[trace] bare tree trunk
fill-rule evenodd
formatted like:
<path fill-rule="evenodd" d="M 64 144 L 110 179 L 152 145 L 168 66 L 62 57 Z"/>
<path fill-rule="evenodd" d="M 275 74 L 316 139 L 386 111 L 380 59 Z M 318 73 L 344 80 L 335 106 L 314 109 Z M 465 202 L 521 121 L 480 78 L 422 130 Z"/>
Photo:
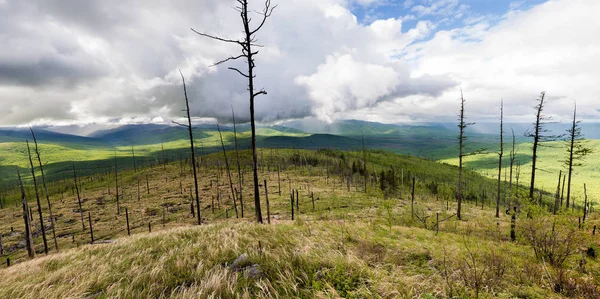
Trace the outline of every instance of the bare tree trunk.
<path fill-rule="evenodd" d="M 553 214 L 556 215 L 558 211 L 560 203 L 560 191 L 562 174 L 562 170 L 560 170 L 559 175 L 557 188 L 555 196 L 555 204 Z"/>
<path fill-rule="evenodd" d="M 267 181 L 265 180 L 264 179 L 265 196 L 267 208 L 267 221 L 269 225 L 271 223 L 270 218 L 270 206 L 268 196 L 268 190 Z"/>
<path fill-rule="evenodd" d="M 137 169 L 135 157 L 134 145 L 133 141 L 131 147 L 132 152 L 132 156 L 134 169 L 134 172 L 137 173 Z"/>
<path fill-rule="evenodd" d="M 36 199 L 37 204 L 41 230 L 44 248 L 44 251 L 47 256 L 48 252 L 48 248 L 45 227 L 40 199 L 37 184 L 33 162 L 31 155 L 30 147 L 28 141 L 26 141 L 28 152 L 28 156 L 30 164 L 32 177 L 33 180 Z"/>
<path fill-rule="evenodd" d="M 568 150 L 569 155 L 567 163 L 568 169 L 567 177 L 568 176 L 567 189 L 566 206 L 568 210 L 570 204 L 571 192 L 572 174 L 573 170 L 574 154 L 575 150 L 574 148 L 575 146 L 577 122 L 576 121 L 576 109 L 575 107 L 573 118 L 572 125 L 569 138 L 569 152 Z"/>
<path fill-rule="evenodd" d="M 180 74 L 182 79 L 183 86 L 186 105 L 186 111 L 187 115 L 188 123 L 187 127 L 189 132 L 190 144 L 191 151 L 192 161 L 191 161 L 194 179 L 194 183 L 195 189 L 197 221 L 198 225 L 201 225 L 201 219 L 199 195 L 197 175 L 195 159 L 195 152 L 193 134 L 193 128 L 192 128 L 190 112 L 188 96 L 187 95 L 187 90 L 183 74 L 180 70 Z"/>
<path fill-rule="evenodd" d="M 85 232 L 85 226 L 83 210 L 80 196 L 77 178 L 75 167 L 74 163 L 72 166 L 73 172 L 73 177 L 76 191 L 78 202 L 79 209 L 81 218 L 82 228 L 83 232 Z"/>
<path fill-rule="evenodd" d="M 161 144 L 162 158 L 163 170 L 166 170 L 166 162 L 164 149 L 164 145 L 161 139 Z"/>
<path fill-rule="evenodd" d="M 511 192 L 511 195 L 513 192 L 513 169 L 515 162 L 516 158 L 515 143 L 516 143 L 514 131 L 515 130 L 511 129 L 512 133 L 512 148 L 510 156 L 510 167 L 509 184 L 509 188 Z"/>
<path fill-rule="evenodd" d="M 367 190 L 367 185 L 368 177 L 366 152 L 365 144 L 364 139 L 364 133 L 361 132 L 362 139 L 363 157 L 364 176 L 364 191 L 366 194 Z"/>
<path fill-rule="evenodd" d="M 20 172 L 17 168 L 18 178 L 21 194 L 23 213 L 25 228 L 26 247 L 28 252 L 28 256 L 32 259 L 35 258 L 35 253 L 31 229 L 30 220 L 28 203 L 27 203 L 25 191 L 20 174 Z"/>
<path fill-rule="evenodd" d="M 118 178 L 118 166 L 117 162 L 116 149 L 115 151 L 115 161 L 114 159 L 115 165 L 115 187 L 116 191 L 115 192 L 116 196 L 117 210 L 117 214 L 120 215 L 119 197 Z"/>
<path fill-rule="evenodd" d="M 229 180 L 229 184 L 233 201 L 236 215 L 236 218 L 239 218 L 236 197 L 236 195 L 234 191 L 232 179 L 231 174 L 229 167 L 228 157 L 227 156 L 219 124 L 217 124 L 217 128 L 219 133 L 222 149 L 225 161 L 226 166 L 226 170 Z"/>
<path fill-rule="evenodd" d="M 88 216 L 90 231 L 91 244 L 93 244 L 95 240 L 94 241 L 93 228 L 92 223 L 91 212 L 88 212 Z"/>
<path fill-rule="evenodd" d="M 234 133 L 234 143 L 235 147 L 236 159 L 238 174 L 239 197 L 241 213 L 241 217 L 244 218 L 244 213 L 243 192 L 243 187 L 241 169 L 239 154 L 238 144 L 237 139 L 237 132 L 235 119 L 235 115 L 233 107 L 231 107 L 232 109 L 232 114 Z"/>
<path fill-rule="evenodd" d="M 503 135 L 503 102 L 502 100 L 501 107 L 500 132 L 500 150 L 499 157 L 498 178 L 497 194 L 496 207 L 496 213 L 495 217 L 498 218 L 500 217 L 500 208 L 501 188 L 501 184 L 502 164 L 502 160 L 504 152 Z"/>
<path fill-rule="evenodd" d="M 585 223 L 587 216 L 588 208 L 588 204 L 587 187 L 585 183 L 584 185 L 584 199 L 583 216 L 583 223 Z"/>
<path fill-rule="evenodd" d="M 248 79 L 248 86 L 250 107 L 251 139 L 252 149 L 253 169 L 254 192 L 256 219 L 258 223 L 263 223 L 260 201 L 260 195 L 258 173 L 258 161 L 256 147 L 255 106 L 255 98 L 260 95 L 266 95 L 267 91 L 261 90 L 255 93 L 254 82 L 254 70 L 255 66 L 254 55 L 258 54 L 258 50 L 254 52 L 252 48 L 257 46 L 256 41 L 255 34 L 261 29 L 265 22 L 270 16 L 273 10 L 276 6 L 271 7 L 270 0 L 265 1 L 263 12 L 257 12 L 263 18 L 259 25 L 254 29 L 250 29 L 250 25 L 251 19 L 248 13 L 248 0 L 236 0 L 240 4 L 235 8 L 240 14 L 244 28 L 245 37 L 241 40 L 235 40 L 227 39 L 199 32 L 192 29 L 196 34 L 223 42 L 236 44 L 242 47 L 242 54 L 234 57 L 230 57 L 215 64 L 216 65 L 230 61 L 245 58 L 246 60 L 248 73 L 246 74 L 236 68 L 230 67 L 229 69 L 234 70 L 244 77 Z"/>
<path fill-rule="evenodd" d="M 42 181 L 45 195 L 46 195 L 47 202 L 49 210 L 49 215 L 51 220 L 53 240 L 54 241 L 55 249 L 58 253 L 59 249 L 56 234 L 55 221 L 52 210 L 52 206 L 49 198 L 49 194 L 45 178 L 45 176 L 41 159 L 37 142 L 37 140 L 33 131 L 30 126 L 30 128 L 34 142 L 35 148 L 35 150 L 41 173 Z"/>
<path fill-rule="evenodd" d="M 462 199 L 463 171 L 464 143 L 465 138 L 464 135 L 464 130 L 467 126 L 466 122 L 465 124 L 464 109 L 465 102 L 462 91 L 461 89 L 461 106 L 460 115 L 459 122 L 460 120 L 459 127 L 460 130 L 459 135 L 459 168 L 457 188 L 457 217 L 460 221 L 462 219 L 461 215 Z"/>

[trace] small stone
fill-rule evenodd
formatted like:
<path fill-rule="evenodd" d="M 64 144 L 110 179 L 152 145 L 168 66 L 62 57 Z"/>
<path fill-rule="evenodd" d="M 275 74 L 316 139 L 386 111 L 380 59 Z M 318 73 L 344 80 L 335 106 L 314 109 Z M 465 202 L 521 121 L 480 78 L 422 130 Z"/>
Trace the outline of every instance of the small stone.
<path fill-rule="evenodd" d="M 246 272 L 245 270 L 246 277 L 251 278 L 257 278 L 262 273 L 258 264 L 254 264 L 251 266 L 246 268 Z"/>
<path fill-rule="evenodd" d="M 229 269 L 235 270 L 239 269 L 242 264 L 245 263 L 248 257 L 249 256 L 245 253 L 244 253 L 237 258 L 234 261 L 229 267 Z"/>

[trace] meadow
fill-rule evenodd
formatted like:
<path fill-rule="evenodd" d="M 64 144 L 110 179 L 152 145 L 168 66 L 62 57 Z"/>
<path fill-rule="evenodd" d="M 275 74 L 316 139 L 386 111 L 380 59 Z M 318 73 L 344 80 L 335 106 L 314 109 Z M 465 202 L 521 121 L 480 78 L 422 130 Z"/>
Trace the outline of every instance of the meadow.
<path fill-rule="evenodd" d="M 119 171 L 119 203 L 115 194 L 115 175 L 110 172 L 81 177 L 78 183 L 83 209 L 79 210 L 73 180 L 59 180 L 51 183 L 49 194 L 53 203 L 60 253 L 53 249 L 51 235 L 47 234 L 51 254 L 44 255 L 35 203 L 31 201 L 37 257 L 29 261 L 23 246 L 23 220 L 18 194 L 6 193 L 6 205 L 0 212 L 0 228 L 5 257 L 11 261 L 11 266 L 0 270 L 0 297 L 47 298 L 164 297 L 255 298 L 287 297 L 406 298 L 513 298 L 592 297 L 599 295 L 600 265 L 594 256 L 579 248 L 596 248 L 600 245 L 592 230 L 600 221 L 597 213 L 591 214 L 580 230 L 576 224 L 581 211 L 561 211 L 559 216 L 552 216 L 546 210 L 518 198 L 519 191 L 514 192 L 522 211 L 516 217 L 517 241 L 510 240 L 511 216 L 503 213 L 499 219 L 494 217 L 496 181 L 467 170 L 463 220 L 456 220 L 455 188 L 456 167 L 419 158 L 372 150 L 367 153 L 368 178 L 365 191 L 362 151 L 260 149 L 260 178 L 267 183 L 269 206 L 264 198 L 265 184 L 261 184 L 262 212 L 266 224 L 255 224 L 249 151 L 241 151 L 244 215 L 238 202 L 238 218 L 233 207 L 231 188 L 221 152 L 204 155 L 198 160 L 202 225 L 197 227 L 191 206 L 192 168 L 184 161 L 140 165 L 139 170 L 125 169 Z M 553 262 L 533 249 L 532 237 L 549 233 L 549 221 L 559 224 L 554 235 L 558 253 L 564 254 L 564 243 L 569 245 L 568 254 L 562 263 Z M 292 216 L 290 189 L 297 190 L 299 200 Z M 394 188 L 384 187 L 382 174 L 393 174 Z M 238 189 L 236 169 L 231 164 L 233 187 Z M 27 186 L 28 199 L 33 199 L 33 189 Z M 235 153 L 227 151 L 231 163 Z M 413 176 L 415 191 L 411 193 Z M 502 201 L 503 211 L 508 202 Z"/>

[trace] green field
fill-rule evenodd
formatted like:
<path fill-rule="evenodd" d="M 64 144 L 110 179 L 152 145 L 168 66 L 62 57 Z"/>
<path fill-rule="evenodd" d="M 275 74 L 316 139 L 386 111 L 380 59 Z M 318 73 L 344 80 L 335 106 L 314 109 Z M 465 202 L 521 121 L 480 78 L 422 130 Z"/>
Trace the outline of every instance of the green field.
<path fill-rule="evenodd" d="M 597 183 L 600 179 L 600 140 L 589 140 L 588 146 L 595 151 L 584 160 L 583 166 L 574 168 L 572 179 L 572 196 L 578 204 L 582 204 L 584 197 L 584 184 L 587 184 L 587 192 L 589 199 L 596 203 L 600 203 L 600 187 Z M 542 189 L 553 194 L 557 191 L 558 177 L 561 169 L 565 175 L 566 168 L 561 161 L 564 161 L 566 157 L 566 150 L 564 142 L 552 142 L 544 145 L 539 151 L 538 169 L 536 173 L 536 188 Z M 498 163 L 498 154 L 494 153 L 470 156 L 465 159 L 465 167 L 478 172 L 488 177 L 497 179 Z M 517 152 L 516 161 L 521 163 L 520 180 L 520 184 L 524 186 L 529 186 L 531 175 L 531 144 L 527 143 L 520 143 L 516 148 Z M 506 151 L 503 159 L 504 171 L 508 173 L 510 148 L 505 148 Z M 454 165 L 458 165 L 458 158 L 443 159 L 441 162 L 448 163 Z"/>

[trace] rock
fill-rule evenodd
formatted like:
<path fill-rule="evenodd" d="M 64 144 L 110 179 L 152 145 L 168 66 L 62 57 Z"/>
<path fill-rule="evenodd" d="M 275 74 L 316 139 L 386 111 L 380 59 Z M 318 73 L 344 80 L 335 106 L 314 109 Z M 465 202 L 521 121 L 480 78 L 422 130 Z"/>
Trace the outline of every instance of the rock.
<path fill-rule="evenodd" d="M 262 271 L 261 273 L 260 267 L 258 264 L 254 264 L 251 266 L 246 268 L 245 271 L 245 276 L 248 278 L 256 278 L 261 275 Z"/>
<path fill-rule="evenodd" d="M 237 270 L 247 261 L 248 257 L 249 256 L 245 253 L 244 253 L 237 258 L 234 261 L 229 267 L 229 269 L 233 270 Z"/>

